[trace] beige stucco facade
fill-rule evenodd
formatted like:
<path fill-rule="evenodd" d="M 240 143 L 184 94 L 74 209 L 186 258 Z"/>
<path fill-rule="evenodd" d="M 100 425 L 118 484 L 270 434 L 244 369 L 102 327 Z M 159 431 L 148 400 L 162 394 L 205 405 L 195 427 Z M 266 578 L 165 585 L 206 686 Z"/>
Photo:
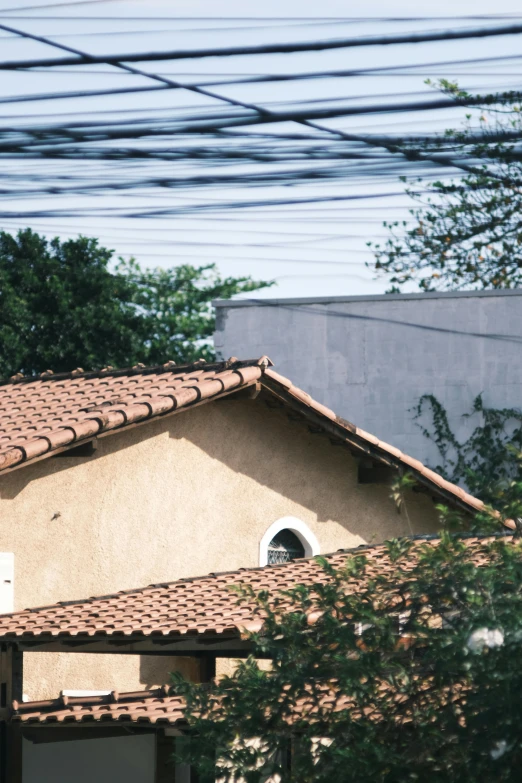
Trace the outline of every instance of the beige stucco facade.
<path fill-rule="evenodd" d="M 310 433 L 302 422 L 290 421 L 283 410 L 272 410 L 260 400 L 220 400 L 99 439 L 95 456 L 50 458 L 0 477 L 0 550 L 15 554 L 15 609 L 86 597 L 212 572 L 259 565 L 259 544 L 270 524 L 287 515 L 301 520 L 313 532 L 323 553 L 408 533 L 434 532 L 438 522 L 433 503 L 425 494 L 409 493 L 406 513 L 398 514 L 388 486 L 358 483 L 356 461 L 346 449 L 332 445 L 327 437 Z M 105 689 L 132 690 L 160 684 L 176 665 L 172 660 L 122 656 L 34 653 L 25 656 L 25 690 L 31 699 L 54 697 L 60 689 Z M 189 664 L 178 659 L 178 668 Z"/>

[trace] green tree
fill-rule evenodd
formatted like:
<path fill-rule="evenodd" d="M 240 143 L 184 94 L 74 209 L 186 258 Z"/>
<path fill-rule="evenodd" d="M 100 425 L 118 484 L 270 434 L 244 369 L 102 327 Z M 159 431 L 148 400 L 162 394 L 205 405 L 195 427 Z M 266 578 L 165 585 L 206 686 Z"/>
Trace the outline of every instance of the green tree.
<path fill-rule="evenodd" d="M 255 281 L 248 277 L 234 278 L 220 278 L 215 264 L 197 267 L 186 265 L 165 269 L 142 269 L 135 260 L 120 263 L 117 270 L 132 287 L 132 300 L 141 315 L 141 332 L 143 338 L 140 361 L 149 364 L 163 363 L 166 356 L 176 362 L 187 362 L 202 357 L 209 361 L 215 358 L 211 339 L 215 326 L 215 320 L 210 303 L 217 298 L 227 299 L 238 293 L 255 291 L 272 283 Z"/>
<path fill-rule="evenodd" d="M 7 376 L 19 371 L 29 375 L 47 370 L 68 371 L 79 366 L 92 369 L 108 365 L 127 366 L 140 362 L 154 364 L 167 361 L 185 362 L 201 357 L 212 360 L 213 354 L 209 339 L 215 326 L 211 303 L 212 298 L 227 298 L 237 293 L 253 291 L 270 284 L 246 277 L 222 279 L 213 264 L 197 267 L 185 265 L 169 269 L 144 270 L 134 261 L 122 262 L 112 271 L 113 251 L 101 247 L 96 239 L 81 237 L 63 242 L 56 238 L 50 241 L 27 228 L 14 236 L 0 231 L 0 375 Z"/>
<path fill-rule="evenodd" d="M 375 249 L 375 269 L 378 275 L 388 277 L 392 285 L 390 292 L 400 292 L 402 286 L 416 284 L 422 291 L 515 288 L 522 285 L 522 177 L 520 93 L 508 93 L 475 98 L 447 80 L 441 80 L 436 87 L 455 99 L 456 105 L 462 100 L 472 106 L 463 127 L 417 142 L 405 143 L 397 148 L 412 159 L 438 161 L 461 170 L 460 179 L 433 181 L 428 188 L 432 195 L 421 194 L 413 185 L 406 191 L 419 205 L 410 211 L 411 221 L 384 223 L 390 236 L 383 246 L 367 243 Z M 418 423 L 424 414 L 431 415 L 431 423 L 421 425 L 425 435 L 437 444 L 442 462 L 433 468 L 455 483 L 465 483 L 471 492 L 504 513 L 522 498 L 522 413 L 514 409 L 496 410 L 485 406 L 481 395 L 477 396 L 472 409 L 465 417 L 473 417 L 477 424 L 468 438 L 461 441 L 454 434 L 446 411 L 433 394 L 424 394 L 414 412 Z"/>
<path fill-rule="evenodd" d="M 522 634 L 522 546 L 516 539 L 501 537 L 466 541 L 445 534 L 439 543 L 405 540 L 389 541 L 377 557 L 372 549 L 330 562 L 322 559 L 310 583 L 276 593 L 240 590 L 240 600 L 247 601 L 262 622 L 261 631 L 249 634 L 254 655 L 240 663 L 236 671 L 206 687 L 190 684 L 176 677 L 174 688 L 187 698 L 187 719 L 192 740 L 181 758 L 194 764 L 202 776 L 229 782 L 263 783 L 271 774 L 284 783 L 403 783 L 407 781 L 467 783 L 514 781 L 522 777 L 522 671 L 518 661 Z M 273 665 L 260 668 L 256 659 L 268 658 Z"/>
<path fill-rule="evenodd" d="M 414 141 L 397 147 L 413 160 L 437 160 L 445 166 L 452 165 L 461 171 L 461 179 L 433 181 L 427 188 L 431 195 L 422 194 L 412 186 L 406 191 L 419 206 L 409 211 L 413 221 L 383 223 L 391 235 L 384 245 L 367 243 L 376 250 L 375 270 L 379 276 L 386 276 L 392 284 L 390 292 L 400 292 L 402 285 L 414 283 L 423 291 L 473 289 L 499 289 L 520 287 L 522 282 L 522 162 L 519 143 L 522 130 L 519 92 L 476 98 L 475 113 L 469 113 L 463 127 L 418 143 Z M 473 99 L 471 95 L 459 89 L 457 84 L 442 80 L 438 86 L 457 101 Z"/>

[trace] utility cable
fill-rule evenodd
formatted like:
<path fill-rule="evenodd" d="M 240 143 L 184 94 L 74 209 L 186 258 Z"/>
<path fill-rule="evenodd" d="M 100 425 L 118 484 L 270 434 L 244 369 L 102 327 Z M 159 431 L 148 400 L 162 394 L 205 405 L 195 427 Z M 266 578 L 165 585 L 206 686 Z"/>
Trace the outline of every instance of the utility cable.
<path fill-rule="evenodd" d="M 418 68 L 431 69 L 455 65 L 482 64 L 504 61 L 521 60 L 522 55 L 508 55 L 495 57 L 427 62 L 418 64 L 409 64 L 358 69 L 333 70 L 316 72 L 302 72 L 287 74 L 272 74 L 252 75 L 239 77 L 234 74 L 234 78 L 217 79 L 197 83 L 193 86 L 204 87 L 279 82 L 353 77 L 357 76 L 388 75 L 412 76 L 418 74 Z M 152 86 L 121 88 L 115 88 L 103 90 L 81 90 L 58 93 L 43 93 L 31 95 L 11 96 L 0 99 L 0 103 L 23 102 L 54 100 L 84 97 L 96 97 L 100 96 L 161 90 L 165 88 L 156 85 Z M 414 73 L 402 74 L 397 71 L 414 70 Z M 21 36 L 21 31 L 16 34 Z"/>
<path fill-rule="evenodd" d="M 117 65 L 123 62 L 146 62 L 187 59 L 200 59 L 208 57 L 222 57 L 276 54 L 286 54 L 313 51 L 321 51 L 372 46 L 396 45 L 455 40 L 472 39 L 509 35 L 516 35 L 522 33 L 522 23 L 501 26 L 463 29 L 450 29 L 427 32 L 387 36 L 360 36 L 349 38 L 320 41 L 311 41 L 299 43 L 276 43 L 241 47 L 209 48 L 189 50 L 178 50 L 124 53 L 116 55 L 92 55 L 88 57 L 90 64 L 110 64 Z M 44 60 L 38 59 L 0 62 L 0 70 L 14 70 L 41 67 L 49 68 L 82 65 L 85 55 L 81 53 L 80 58 L 61 58 Z M 59 48 L 78 54 L 74 49 L 63 45 Z M 15 32 L 4 26 L 5 31 Z M 39 36 L 31 36 L 37 41 Z M 45 41 L 51 43 L 50 38 Z"/>
<path fill-rule="evenodd" d="M 229 104 L 235 106 L 240 106 L 254 112 L 259 116 L 279 122 L 289 119 L 302 120 L 292 117 L 284 117 L 284 112 L 275 113 L 253 104 L 236 100 L 196 86 L 183 84 L 126 65 L 119 61 L 114 61 L 113 64 L 120 69 L 161 82 L 171 87 L 183 88 Z M 432 164 L 456 167 L 468 173 L 477 173 L 477 168 L 454 160 L 452 156 L 432 156 L 415 152 L 402 150 L 388 144 L 378 144 L 394 154 L 399 153 L 408 160 L 414 155 L 417 160 L 421 159 Z M 92 56 L 80 51 L 43 37 L 32 34 L 4 25 L 0 25 L 0 29 L 41 42 L 59 49 L 71 52 L 81 57 L 83 61 L 92 61 Z M 307 112 L 307 119 L 301 123 L 316 130 L 328 133 L 349 141 L 358 141 L 364 143 L 371 143 L 361 136 L 356 136 L 322 126 L 309 122 L 310 112 Z M 453 106 L 457 103 L 452 99 L 440 99 L 434 102 L 420 102 L 414 105 L 420 110 L 420 106 L 426 107 L 428 103 L 436 104 L 437 108 Z M 364 113 L 363 107 L 356 107 L 349 113 Z M 398 111 L 396 107 L 388 109 L 381 105 L 381 111 L 391 110 Z M 326 113 L 321 113 L 323 118 L 330 116 L 340 116 Z M 466 105 L 466 99 L 458 102 Z M 473 99 L 473 103 L 477 104 L 477 99 Z M 278 117 L 277 121 L 273 119 L 274 115 Z"/>

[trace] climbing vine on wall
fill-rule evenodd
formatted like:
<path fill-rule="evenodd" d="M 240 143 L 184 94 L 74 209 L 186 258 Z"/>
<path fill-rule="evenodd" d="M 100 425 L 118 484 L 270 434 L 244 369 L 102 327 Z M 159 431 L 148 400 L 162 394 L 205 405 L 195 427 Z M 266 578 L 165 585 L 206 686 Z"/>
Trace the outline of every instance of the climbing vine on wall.
<path fill-rule="evenodd" d="M 477 421 L 468 438 L 461 440 L 457 438 L 450 423 L 447 411 L 440 401 L 432 394 L 424 394 L 414 409 L 414 417 L 426 437 L 436 444 L 442 462 L 433 468 L 452 482 L 466 485 L 470 492 L 495 507 L 507 494 L 518 494 L 522 487 L 522 410 L 511 408 L 498 409 L 486 407 L 482 395 L 476 396 L 470 411 L 463 414 L 463 418 Z"/>

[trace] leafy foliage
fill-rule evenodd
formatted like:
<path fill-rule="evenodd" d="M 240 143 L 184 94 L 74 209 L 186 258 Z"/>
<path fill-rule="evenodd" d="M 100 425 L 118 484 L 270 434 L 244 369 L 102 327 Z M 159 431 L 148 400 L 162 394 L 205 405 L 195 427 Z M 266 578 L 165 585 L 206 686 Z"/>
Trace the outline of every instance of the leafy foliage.
<path fill-rule="evenodd" d="M 442 460 L 434 469 L 451 481 L 458 484 L 465 483 L 471 492 L 500 513 L 504 519 L 522 518 L 522 411 L 513 408 L 499 409 L 485 407 L 482 395 L 477 396 L 470 411 L 464 414 L 462 418 L 479 420 L 471 433 L 465 440 L 459 440 L 452 429 L 446 409 L 434 395 L 422 395 L 414 411 L 416 420 L 420 420 L 426 414 L 430 416 L 430 425 L 421 424 L 424 435 L 436 444 Z M 475 521 L 479 524 L 485 521 L 481 516 Z"/>
<path fill-rule="evenodd" d="M 183 265 L 167 269 L 144 270 L 133 260 L 118 265 L 117 270 L 133 287 L 133 301 L 141 315 L 143 340 L 140 361 L 149 364 L 161 363 L 167 357 L 177 362 L 192 361 L 201 357 L 208 361 L 214 360 L 215 356 L 210 339 L 215 329 L 215 321 L 210 303 L 217 298 L 227 299 L 240 292 L 250 292 L 270 285 L 272 283 L 255 281 L 247 277 L 221 279 L 214 264 L 197 267 Z"/>
<path fill-rule="evenodd" d="M 214 264 L 197 267 L 185 265 L 167 269 L 143 270 L 134 260 L 120 263 L 114 272 L 108 268 L 114 252 L 101 247 L 97 240 L 83 237 L 62 242 L 57 238 L 50 241 L 26 228 L 14 236 L 0 231 L 0 375 L 9 375 L 19 371 L 28 374 L 41 372 L 49 368 L 55 371 L 69 371 L 79 366 L 89 369 L 107 365 L 128 366 L 136 363 L 157 364 L 170 360 L 183 363 L 201 357 L 212 360 L 213 354 L 209 339 L 214 329 L 214 318 L 210 302 L 215 298 L 228 298 L 237 293 L 253 291 L 269 284 L 247 278 L 221 278 Z"/>
<path fill-rule="evenodd" d="M 316 583 L 275 594 L 242 589 L 239 600 L 248 601 L 264 623 L 261 632 L 249 634 L 254 653 L 231 674 L 206 687 L 187 683 L 177 676 L 175 688 L 188 699 L 187 715 L 193 739 L 182 760 L 193 763 L 205 779 L 251 783 L 273 779 L 288 783 L 397 783 L 407 781 L 481 783 L 486 780 L 513 781 L 522 776 L 522 702 L 517 696 L 522 686 L 522 671 L 518 661 L 522 628 L 522 548 L 516 539 L 486 539 L 472 551 L 462 540 L 445 534 L 438 547 L 405 539 L 388 542 L 388 562 L 377 569 L 362 553 L 349 557 L 340 569 L 323 560 Z M 273 664 L 261 670 L 255 658 L 268 658 Z"/>
<path fill-rule="evenodd" d="M 410 212 L 414 225 L 403 222 L 383 223 L 390 231 L 390 237 L 383 246 L 374 244 L 376 257 L 375 268 L 379 274 L 388 276 L 392 284 L 391 293 L 399 292 L 402 285 L 414 282 L 423 291 L 443 290 L 516 288 L 522 286 L 522 162 L 519 145 L 522 123 L 519 92 L 477 99 L 478 120 L 470 113 L 462 130 L 448 130 L 438 142 L 444 153 L 437 149 L 437 139 L 432 139 L 404 151 L 422 160 L 429 153 L 432 159 L 462 169 L 463 175 L 459 181 L 444 179 L 431 183 L 429 190 L 435 195 L 423 196 L 412 186 L 406 191 L 419 205 Z M 454 97 L 457 105 L 463 99 L 469 100 L 473 97 L 460 89 L 457 84 L 443 79 L 437 86 L 444 92 Z M 448 139 L 453 142 L 448 153 Z"/>

